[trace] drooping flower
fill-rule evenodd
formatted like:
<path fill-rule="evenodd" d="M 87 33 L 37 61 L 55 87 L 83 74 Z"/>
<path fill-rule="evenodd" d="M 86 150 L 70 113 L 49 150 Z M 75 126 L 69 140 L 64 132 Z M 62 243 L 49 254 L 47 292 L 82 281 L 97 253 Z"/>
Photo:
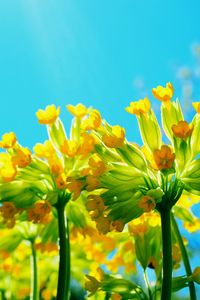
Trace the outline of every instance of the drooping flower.
<path fill-rule="evenodd" d="M 156 203 L 153 197 L 146 195 L 147 196 L 143 196 L 140 200 L 138 204 L 138 206 L 144 210 L 144 212 L 149 212 L 155 208 L 156 207 Z"/>
<path fill-rule="evenodd" d="M 45 110 L 39 109 L 36 113 L 36 115 L 40 124 L 53 124 L 56 120 L 58 117 L 60 113 L 60 107 L 56 108 L 56 106 L 54 105 L 50 105 L 46 107 Z"/>
<path fill-rule="evenodd" d="M 81 127 L 85 130 L 91 130 L 98 129 L 101 125 L 102 121 L 100 112 L 97 110 L 92 110 L 90 113 L 88 118 L 84 120 L 83 121 L 81 125 Z"/>
<path fill-rule="evenodd" d="M 165 102 L 169 102 L 172 98 L 174 93 L 174 89 L 171 83 L 169 81 L 166 85 L 166 87 L 161 86 L 157 86 L 157 87 L 152 89 L 152 92 L 155 97 L 156 98 L 161 101 L 167 103 Z"/>
<path fill-rule="evenodd" d="M 175 154 L 172 151 L 170 147 L 166 145 L 162 145 L 160 151 L 159 149 L 155 150 L 153 154 L 155 162 L 159 170 L 168 169 L 170 169 L 172 166 L 175 158 Z"/>
<path fill-rule="evenodd" d="M 29 149 L 28 148 L 24 148 L 23 147 L 19 148 L 15 150 L 15 154 L 13 155 L 12 160 L 14 166 L 19 166 L 17 167 L 23 168 L 27 166 L 31 163 L 32 158 L 31 157 L 31 153 Z"/>
<path fill-rule="evenodd" d="M 146 114 L 150 109 L 151 105 L 149 100 L 147 97 L 143 99 L 139 99 L 141 100 L 135 102 L 131 102 L 129 107 L 126 107 L 126 111 L 130 113 L 131 114 L 135 114 L 139 116 L 141 115 L 139 114 Z"/>
<path fill-rule="evenodd" d="M 191 136 L 193 130 L 193 126 L 192 128 L 186 121 L 179 121 L 177 125 L 174 124 L 172 127 L 172 130 L 175 136 L 183 139 L 188 137 Z"/>
<path fill-rule="evenodd" d="M 125 136 L 125 130 L 123 128 L 118 125 L 111 127 L 111 133 L 107 134 L 107 133 L 103 135 L 102 139 L 105 145 L 110 148 L 117 148 L 122 146 L 124 142 Z"/>

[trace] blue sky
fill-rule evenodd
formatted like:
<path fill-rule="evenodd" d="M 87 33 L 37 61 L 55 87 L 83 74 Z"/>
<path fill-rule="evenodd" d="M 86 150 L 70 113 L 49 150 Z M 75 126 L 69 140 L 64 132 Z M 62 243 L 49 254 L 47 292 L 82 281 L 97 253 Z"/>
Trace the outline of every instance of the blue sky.
<path fill-rule="evenodd" d="M 128 115 L 123 109 L 132 101 L 137 100 L 140 95 L 134 85 L 135 78 L 145 78 L 146 89 L 150 92 L 152 87 L 170 81 L 174 82 L 174 64 L 189 64 L 191 59 L 189 51 L 191 43 L 200 41 L 199 22 L 199 1 L 178 0 L 174 1 L 142 0 L 138 1 L 132 0 L 103 0 L 99 1 L 89 0 L 13 0 L 0 1 L 0 83 L 1 119 L 0 134 L 11 131 L 15 131 L 19 140 L 23 145 L 31 147 L 37 142 L 41 142 L 46 139 L 46 131 L 44 127 L 38 124 L 35 114 L 38 108 L 43 108 L 48 104 L 60 105 L 62 109 L 62 118 L 68 128 L 71 118 L 65 109 L 65 104 L 82 102 L 86 105 L 91 105 L 101 110 L 103 117 L 112 124 L 119 124 L 126 128 L 128 138 L 137 142 L 139 134 L 134 116 Z M 175 82 L 176 96 L 178 96 L 179 88 Z"/>

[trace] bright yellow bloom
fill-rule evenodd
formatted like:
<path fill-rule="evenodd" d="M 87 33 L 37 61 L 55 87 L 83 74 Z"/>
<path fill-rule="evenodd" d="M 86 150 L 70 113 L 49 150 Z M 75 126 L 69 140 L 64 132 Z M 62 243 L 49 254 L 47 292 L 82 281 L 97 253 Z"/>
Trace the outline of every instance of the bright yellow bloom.
<path fill-rule="evenodd" d="M 139 218 L 135 219 L 130 222 L 129 221 L 128 227 L 130 234 L 130 235 L 134 236 L 139 235 L 143 236 L 147 231 L 148 229 L 148 224 L 145 220 L 144 215 L 143 215 Z"/>
<path fill-rule="evenodd" d="M 76 156 L 78 148 L 78 145 L 76 141 L 67 140 L 66 139 L 62 145 L 61 145 L 60 149 L 62 153 L 70 157 L 72 157 Z"/>
<path fill-rule="evenodd" d="M 43 143 L 45 144 L 38 143 L 35 145 L 33 149 L 37 157 L 41 158 L 45 158 L 48 159 L 52 157 L 55 153 L 55 150 L 52 144 L 49 140 L 47 140 Z"/>
<path fill-rule="evenodd" d="M 99 128 L 101 125 L 102 121 L 100 113 L 98 110 L 92 110 L 90 113 L 88 118 L 84 120 L 83 121 L 81 126 L 83 129 L 84 130 L 93 130 Z"/>
<path fill-rule="evenodd" d="M 96 225 L 96 227 L 100 233 L 106 234 L 107 233 L 111 230 L 110 229 L 111 222 L 109 218 L 105 216 L 101 215 L 99 218 L 95 219 Z"/>
<path fill-rule="evenodd" d="M 65 173 L 61 173 L 56 179 L 55 181 L 56 183 L 57 188 L 60 189 L 66 189 L 68 184 L 67 179 L 67 177 Z"/>
<path fill-rule="evenodd" d="M 122 146 L 124 142 L 125 136 L 125 130 L 118 125 L 114 126 L 113 126 L 111 130 L 111 133 L 107 134 L 104 134 L 102 138 L 103 141 L 106 146 L 112 148 L 117 148 Z"/>
<path fill-rule="evenodd" d="M 183 139 L 188 137 L 191 136 L 193 130 L 193 126 L 192 128 L 186 121 L 179 121 L 177 125 L 173 125 L 172 128 L 172 130 L 175 136 Z"/>
<path fill-rule="evenodd" d="M 29 149 L 27 148 L 19 148 L 15 150 L 15 154 L 12 158 L 12 161 L 14 166 L 19 166 L 17 167 L 23 168 L 27 166 L 31 163 L 32 158 L 31 157 L 31 153 Z"/>
<path fill-rule="evenodd" d="M 152 89 L 152 92 L 155 97 L 156 98 L 161 101 L 164 102 L 169 102 L 173 96 L 174 92 L 174 90 L 172 85 L 169 81 L 166 85 L 166 87 L 161 86 L 157 86 L 157 87 Z"/>
<path fill-rule="evenodd" d="M 138 100 L 140 101 L 135 102 L 131 102 L 129 107 L 126 107 L 126 111 L 131 114 L 135 114 L 139 116 L 140 114 L 144 114 L 148 112 L 150 109 L 151 105 L 149 100 L 147 97 L 143 99 Z"/>
<path fill-rule="evenodd" d="M 192 221 L 194 222 L 184 222 L 183 224 L 184 228 L 190 232 L 191 233 L 195 232 L 200 230 L 200 220 L 196 218 Z"/>
<path fill-rule="evenodd" d="M 73 200 L 75 200 L 80 196 L 81 192 L 81 190 L 83 186 L 82 182 L 79 181 L 74 178 L 70 177 L 68 177 L 67 180 L 67 187 L 70 192 L 73 193 Z"/>
<path fill-rule="evenodd" d="M 36 113 L 36 115 L 40 124 L 53 124 L 56 120 L 58 117 L 60 113 L 60 107 L 56 108 L 56 106 L 54 105 L 50 105 L 46 107 L 45 110 L 39 109 Z"/>
<path fill-rule="evenodd" d="M 99 178 L 97 178 L 94 176 L 90 175 L 86 177 L 86 185 L 87 183 L 86 190 L 88 191 L 92 191 L 98 187 L 100 183 L 98 179 Z"/>
<path fill-rule="evenodd" d="M 13 148 L 16 143 L 17 139 L 15 134 L 12 132 L 8 133 L 5 133 L 2 137 L 2 141 L 0 141 L 0 148 Z"/>
<path fill-rule="evenodd" d="M 197 113 L 200 114 L 200 102 L 193 102 L 192 104 Z"/>
<path fill-rule="evenodd" d="M 53 174 L 57 176 L 58 176 L 62 173 L 63 173 L 64 168 L 63 167 L 61 160 L 56 156 L 52 156 L 52 157 L 48 159 L 48 164 L 49 162 L 50 169 L 52 173 Z"/>
<path fill-rule="evenodd" d="M 44 224 L 49 223 L 49 222 L 51 219 L 49 213 L 50 215 L 51 209 L 51 204 L 47 201 L 42 200 L 37 202 L 36 202 L 33 207 L 33 208 L 28 209 L 27 214 L 28 212 L 28 220 L 31 221 L 36 224 L 38 223 L 42 223 Z"/>
<path fill-rule="evenodd" d="M 4 182 L 8 182 L 13 180 L 17 174 L 16 168 L 13 166 L 12 159 L 10 155 L 6 153 L 0 153 L 0 180 L 1 178 Z"/>
<path fill-rule="evenodd" d="M 83 133 L 81 136 L 80 144 L 78 150 L 77 149 L 77 154 L 82 156 L 82 158 L 84 158 L 93 151 L 95 143 L 95 140 L 93 136 L 87 133 Z"/>
<path fill-rule="evenodd" d="M 89 195 L 87 199 L 88 199 L 87 204 L 86 202 L 86 207 L 87 209 L 90 213 L 91 218 L 94 219 L 99 218 L 102 213 L 103 212 L 105 207 L 104 204 L 103 199 L 98 195 L 93 194 Z"/>
<path fill-rule="evenodd" d="M 154 209 L 155 209 L 156 205 L 156 203 L 153 197 L 146 195 L 147 196 L 143 196 L 140 200 L 138 204 L 138 206 L 144 210 L 144 212 L 149 212 Z"/>
<path fill-rule="evenodd" d="M 97 176 L 98 176 L 104 173 L 106 169 L 106 167 L 104 161 L 100 158 L 98 154 L 95 154 L 91 156 L 88 163 L 90 167 L 91 167 L 93 172 L 92 171 L 92 175 Z"/>
<path fill-rule="evenodd" d="M 69 112 L 73 115 L 78 118 L 81 118 L 85 116 L 88 112 L 88 109 L 82 104 L 80 103 L 75 106 L 71 105 L 67 105 L 66 107 Z"/>
<path fill-rule="evenodd" d="M 153 154 L 155 162 L 159 170 L 168 169 L 172 167 L 175 158 L 175 154 L 173 153 L 172 152 L 171 148 L 165 145 L 162 145 L 160 150 L 155 150 Z"/>

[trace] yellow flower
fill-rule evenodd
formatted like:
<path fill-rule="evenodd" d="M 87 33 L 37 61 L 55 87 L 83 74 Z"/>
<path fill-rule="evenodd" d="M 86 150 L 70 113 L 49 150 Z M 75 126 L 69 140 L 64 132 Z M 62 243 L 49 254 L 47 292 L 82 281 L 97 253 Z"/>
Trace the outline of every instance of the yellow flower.
<path fill-rule="evenodd" d="M 15 154 L 12 158 L 12 161 L 14 166 L 19 166 L 17 167 L 23 168 L 27 166 L 31 163 L 32 158 L 31 157 L 31 153 L 29 149 L 27 148 L 19 148 L 15 150 Z"/>
<path fill-rule="evenodd" d="M 81 192 L 81 190 L 83 186 L 82 182 L 79 181 L 74 178 L 70 177 L 68 177 L 67 180 L 67 187 L 70 192 L 73 193 L 73 200 L 75 200 L 80 196 Z"/>
<path fill-rule="evenodd" d="M 91 191 L 95 189 L 99 186 L 100 182 L 99 182 L 98 178 L 97 178 L 94 176 L 90 175 L 86 177 L 86 185 L 87 183 L 86 189 L 87 191 Z"/>
<path fill-rule="evenodd" d="M 193 280 L 197 283 L 200 284 L 200 267 L 196 267 L 193 272 L 192 276 Z"/>
<path fill-rule="evenodd" d="M 0 179 L 1 179 L 5 182 L 9 182 L 13 180 L 17 174 L 17 170 L 16 169 L 14 165 L 13 167 L 12 159 L 10 155 L 6 153 L 0 153 Z"/>
<path fill-rule="evenodd" d="M 156 98 L 161 101 L 167 103 L 165 102 L 169 102 L 173 96 L 174 92 L 174 90 L 172 85 L 169 81 L 166 85 L 166 87 L 161 86 L 157 86 L 157 87 L 152 89 L 152 92 L 155 97 Z"/>
<path fill-rule="evenodd" d="M 111 222 L 109 218 L 105 216 L 101 215 L 99 218 L 95 219 L 96 225 L 96 227 L 100 233 L 106 234 L 107 233 L 110 231 L 110 226 Z"/>
<path fill-rule="evenodd" d="M 88 199 L 87 204 L 86 202 L 86 207 L 87 209 L 90 213 L 92 219 L 98 218 L 102 213 L 104 210 L 104 204 L 103 199 L 98 195 L 93 194 L 89 195 L 87 199 Z"/>
<path fill-rule="evenodd" d="M 28 216 L 28 220 L 31 221 L 36 224 L 38 223 L 42 223 L 44 224 L 49 223 L 49 222 L 51 219 L 49 213 L 50 215 L 51 209 L 51 204 L 47 201 L 42 200 L 35 203 L 33 208 L 29 208 L 27 212 Z"/>
<path fill-rule="evenodd" d="M 200 112 L 200 102 L 193 102 L 192 104 L 194 108 L 199 115 Z"/>
<path fill-rule="evenodd" d="M 83 120 L 82 124 L 81 127 L 82 125 L 83 130 L 92 130 L 96 129 L 101 126 L 102 121 L 100 113 L 98 110 L 92 110 L 89 115 L 88 119 Z"/>
<path fill-rule="evenodd" d="M 195 232 L 200 230 L 200 220 L 196 218 L 192 221 L 194 222 L 184 222 L 183 224 L 184 228 L 190 232 L 191 233 Z"/>
<path fill-rule="evenodd" d="M 41 158 L 45 158 L 48 159 L 52 157 L 55 153 L 55 150 L 52 144 L 49 140 L 47 140 L 43 143 L 45 144 L 38 143 L 35 145 L 33 149 L 37 157 Z"/>
<path fill-rule="evenodd" d="M 124 228 L 125 225 L 123 221 L 119 220 L 114 220 L 116 221 L 112 221 L 111 226 L 111 230 L 114 230 L 118 232 L 122 232 Z"/>
<path fill-rule="evenodd" d="M 0 147 L 3 148 L 13 148 L 16 143 L 17 139 L 15 134 L 12 132 L 8 133 L 5 133 L 2 137 L 2 141 L 0 141 Z"/>
<path fill-rule="evenodd" d="M 147 196 L 143 196 L 140 200 L 138 204 L 139 207 L 143 209 L 144 212 L 149 212 L 155 208 L 156 207 L 156 203 L 153 197 L 146 195 Z"/>
<path fill-rule="evenodd" d="M 147 97 L 143 99 L 138 100 L 140 101 L 135 102 L 131 102 L 129 107 L 126 107 L 126 111 L 130 113 L 131 114 L 135 114 L 139 116 L 140 114 L 144 114 L 148 112 L 150 109 L 151 105 L 149 100 Z"/>
<path fill-rule="evenodd" d="M 67 177 L 65 173 L 61 173 L 56 179 L 55 181 L 56 183 L 57 188 L 60 189 L 66 189 L 68 184 L 67 179 Z"/>
<path fill-rule="evenodd" d="M 93 154 L 90 158 L 88 163 L 89 165 L 92 169 L 92 175 L 97 176 L 98 176 L 104 173 L 106 169 L 105 163 L 104 162 L 98 155 L 98 154 L 94 153 L 96 154 Z"/>
<path fill-rule="evenodd" d="M 172 152 L 171 148 L 165 145 L 162 145 L 160 150 L 155 150 L 153 154 L 155 162 L 159 170 L 168 169 L 172 167 L 175 158 L 175 154 L 173 153 Z"/>
<path fill-rule="evenodd" d="M 102 138 L 103 141 L 106 146 L 112 148 L 117 148 L 122 146 L 124 142 L 125 136 L 125 130 L 118 125 L 114 126 L 113 126 L 111 130 L 111 133 L 107 134 L 104 134 Z"/>
<path fill-rule="evenodd" d="M 70 157 L 74 157 L 77 154 L 78 146 L 76 141 L 67 140 L 66 139 L 62 145 L 61 145 L 60 149 L 63 154 L 65 154 Z"/>
<path fill-rule="evenodd" d="M 173 125 L 172 128 L 172 130 L 175 136 L 183 139 L 188 137 L 191 136 L 193 130 L 193 126 L 192 129 L 189 124 L 185 121 L 179 121 L 177 125 Z"/>
<path fill-rule="evenodd" d="M 67 105 L 66 107 L 71 114 L 78 118 L 81 118 L 85 116 L 88 112 L 88 109 L 82 104 L 80 103 L 75 106 L 71 105 Z"/>
<path fill-rule="evenodd" d="M 115 294 L 117 293 L 113 294 L 112 293 L 111 300 L 121 300 L 122 298 L 123 297 L 119 294 Z"/>
<path fill-rule="evenodd" d="M 80 144 L 78 150 L 77 149 L 77 154 L 82 156 L 82 158 L 84 158 L 93 151 L 95 143 L 95 140 L 93 136 L 89 134 L 85 133 L 84 132 L 81 136 Z"/>
<path fill-rule="evenodd" d="M 60 107 L 56 108 L 56 106 L 54 105 L 50 105 L 46 107 L 45 110 L 39 109 L 36 113 L 36 115 L 40 124 L 53 124 L 56 120 L 58 117 L 60 113 Z"/>

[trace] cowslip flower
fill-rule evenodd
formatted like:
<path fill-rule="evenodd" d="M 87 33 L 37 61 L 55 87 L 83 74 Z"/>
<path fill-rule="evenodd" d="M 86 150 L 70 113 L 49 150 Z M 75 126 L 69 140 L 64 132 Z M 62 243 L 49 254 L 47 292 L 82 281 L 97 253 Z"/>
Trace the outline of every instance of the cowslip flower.
<path fill-rule="evenodd" d="M 36 115 L 40 124 L 44 124 L 48 125 L 48 124 L 50 125 L 54 123 L 58 117 L 60 113 L 60 107 L 56 108 L 56 106 L 54 105 L 50 105 L 46 107 L 45 110 L 39 109 L 36 113 Z"/>
<path fill-rule="evenodd" d="M 110 148 L 117 148 L 122 146 L 124 142 L 125 136 L 125 130 L 118 125 L 111 127 L 111 131 L 108 135 L 107 133 L 103 135 L 102 139 L 105 145 Z"/>
<path fill-rule="evenodd" d="M 66 107 L 69 112 L 74 116 L 77 118 L 81 118 L 85 116 L 86 114 L 87 116 L 88 110 L 83 104 L 80 103 L 75 106 L 71 105 L 67 105 Z"/>
<path fill-rule="evenodd" d="M 157 86 L 157 87 L 152 89 L 152 92 L 155 97 L 156 98 L 161 101 L 165 103 L 168 103 L 172 98 L 174 93 L 174 89 L 171 83 L 169 82 L 168 82 L 165 87 L 161 86 Z"/>
<path fill-rule="evenodd" d="M 83 129 L 84 130 L 91 130 L 98 129 L 101 125 L 102 121 L 100 112 L 97 110 L 93 110 L 89 113 L 89 117 L 82 122 L 81 126 Z"/>
<path fill-rule="evenodd" d="M 155 208 L 156 207 L 156 203 L 153 197 L 146 195 L 147 196 L 143 196 L 140 200 L 138 204 L 138 206 L 144 210 L 144 212 L 149 212 Z"/>
<path fill-rule="evenodd" d="M 155 162 L 159 170 L 168 169 L 170 169 L 172 166 L 175 158 L 175 154 L 174 154 L 169 146 L 163 145 L 162 144 L 160 151 L 159 149 L 155 150 L 153 154 Z"/>
<path fill-rule="evenodd" d="M 193 130 L 193 126 L 192 128 L 186 121 L 179 121 L 177 125 L 174 124 L 172 127 L 172 130 L 175 136 L 180 138 L 184 139 L 190 136 L 191 136 Z"/>
<path fill-rule="evenodd" d="M 150 109 L 151 105 L 149 100 L 147 97 L 143 99 L 141 99 L 135 102 L 131 102 L 129 107 L 126 107 L 126 111 L 131 114 L 135 114 L 139 116 L 141 115 L 139 114 L 146 114 Z"/>
<path fill-rule="evenodd" d="M 23 168 L 29 165 L 30 164 L 32 159 L 30 150 L 28 148 L 24 148 L 23 147 L 19 148 L 15 150 L 15 154 L 12 157 L 12 161 L 14 166 L 19 166 L 17 167 Z"/>
<path fill-rule="evenodd" d="M 2 136 L 2 140 L 0 142 L 0 148 L 6 148 L 4 149 L 12 148 L 14 147 L 17 141 L 17 140 L 16 136 L 14 132 L 9 132 L 11 133 L 6 133 Z"/>
<path fill-rule="evenodd" d="M 72 157 L 76 156 L 78 148 L 78 143 L 76 141 L 68 140 L 64 140 L 63 144 L 60 147 L 60 149 L 62 153 L 67 155 L 68 157 Z"/>
<path fill-rule="evenodd" d="M 8 153 L 0 153 L 0 180 L 4 181 L 2 182 L 7 182 L 11 181 L 16 177 L 17 173 L 16 167 L 13 165 L 12 158 Z"/>

